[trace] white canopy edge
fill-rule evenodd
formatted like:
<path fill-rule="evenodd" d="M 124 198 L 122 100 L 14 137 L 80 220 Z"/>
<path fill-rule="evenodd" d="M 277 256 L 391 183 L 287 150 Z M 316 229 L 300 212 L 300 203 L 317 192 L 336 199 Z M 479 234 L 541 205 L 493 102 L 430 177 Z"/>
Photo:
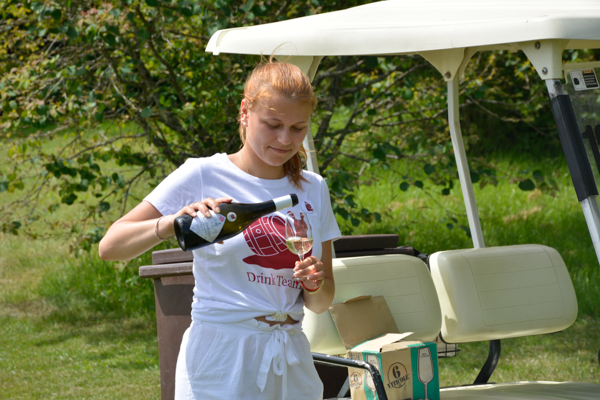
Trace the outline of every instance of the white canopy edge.
<path fill-rule="evenodd" d="M 566 39 L 566 48 L 600 48 L 600 0 L 555 1 L 551 0 L 504 1 L 498 0 L 458 1 L 436 0 L 391 0 L 368 4 L 348 9 L 268 24 L 217 31 L 210 39 L 205 51 L 217 54 L 221 53 L 308 56 L 411 54 L 437 50 L 477 47 L 481 50 L 517 50 L 516 43 L 539 40 Z"/>

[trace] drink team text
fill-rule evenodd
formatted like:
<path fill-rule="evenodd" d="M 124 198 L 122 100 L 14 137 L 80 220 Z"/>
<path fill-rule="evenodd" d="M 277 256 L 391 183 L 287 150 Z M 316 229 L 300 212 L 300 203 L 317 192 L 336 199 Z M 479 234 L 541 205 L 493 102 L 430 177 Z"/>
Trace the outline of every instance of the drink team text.
<path fill-rule="evenodd" d="M 300 283 L 291 279 L 287 279 L 282 276 L 270 274 L 270 276 L 265 276 L 264 273 L 256 274 L 252 272 L 246 272 L 248 277 L 249 282 L 253 282 L 261 284 L 277 286 L 281 286 L 288 287 L 296 289 L 300 289 L 301 286 Z"/>

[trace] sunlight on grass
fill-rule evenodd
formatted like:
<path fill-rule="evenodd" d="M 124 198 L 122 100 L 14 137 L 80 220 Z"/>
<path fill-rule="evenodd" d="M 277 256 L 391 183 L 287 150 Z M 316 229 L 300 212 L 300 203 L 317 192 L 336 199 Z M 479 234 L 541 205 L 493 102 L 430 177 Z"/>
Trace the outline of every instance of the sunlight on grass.
<path fill-rule="evenodd" d="M 90 325 L 76 326 L 31 318 L 11 318 L 1 317 L 0 322 L 0 334 L 3 339 L 0 348 L 0 384 L 3 399 L 104 399 L 108 398 L 159 399 L 160 395 L 158 362 L 156 347 L 155 326 L 148 321 L 134 319 L 118 323 L 98 323 Z"/>
<path fill-rule="evenodd" d="M 559 333 L 521 338 L 502 340 L 502 353 L 498 365 L 489 382 L 512 382 L 526 380 L 555 381 L 574 381 L 600 383 L 600 368 L 598 360 L 598 348 L 600 344 L 600 327 L 594 319 L 584 317 L 579 319 L 570 327 Z M 453 358 L 439 359 L 441 386 L 455 386 L 473 383 L 486 360 L 489 347 L 487 342 L 459 344 L 460 351 L 458 356 Z"/>
<path fill-rule="evenodd" d="M 69 253 L 68 246 L 53 240 L 24 240 L 19 237 L 0 234 L 0 385 L 3 399 L 103 399 L 109 398 L 132 399 L 160 399 L 160 384 L 156 330 L 151 282 L 133 280 L 129 286 L 124 284 L 131 275 L 125 276 L 94 255 L 77 259 Z M 129 307 L 129 312 L 123 312 L 123 307 Z M 151 305 L 146 305 L 150 297 Z"/>
<path fill-rule="evenodd" d="M 46 274 L 51 272 L 66 256 L 66 246 L 58 240 L 38 241 L 26 240 L 20 236 L 7 235 L 0 233 L 0 302 L 20 303 L 35 297 L 40 282 Z"/>

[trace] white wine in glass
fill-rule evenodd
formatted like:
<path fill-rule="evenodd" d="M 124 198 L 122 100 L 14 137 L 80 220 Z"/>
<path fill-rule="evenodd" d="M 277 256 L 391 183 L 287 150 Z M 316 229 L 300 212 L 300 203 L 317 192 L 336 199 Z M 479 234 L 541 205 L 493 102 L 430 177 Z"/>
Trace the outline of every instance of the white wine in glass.
<path fill-rule="evenodd" d="M 291 252 L 299 256 L 300 261 L 303 261 L 304 255 L 312 249 L 313 245 L 313 239 L 311 226 L 305 213 L 301 211 L 288 211 L 286 215 L 286 225 L 285 229 L 286 241 L 286 245 Z M 294 280 L 302 280 L 307 279 L 302 277 L 300 278 L 293 277 Z"/>

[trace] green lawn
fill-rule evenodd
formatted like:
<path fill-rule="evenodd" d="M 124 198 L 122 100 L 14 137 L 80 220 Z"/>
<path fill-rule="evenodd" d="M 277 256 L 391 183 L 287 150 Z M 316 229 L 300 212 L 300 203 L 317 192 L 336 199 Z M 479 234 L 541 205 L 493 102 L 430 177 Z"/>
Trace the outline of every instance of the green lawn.
<path fill-rule="evenodd" d="M 572 381 L 600 383 L 600 366 L 598 360 L 598 351 L 600 347 L 600 325 L 598 319 L 587 317 L 580 317 L 571 327 L 559 333 L 504 340 L 501 342 L 502 352 L 498 366 L 489 382 L 512 382 L 521 380 L 538 381 Z M 440 366 L 441 386 L 461 385 L 473 382 L 487 358 L 488 342 L 459 344 L 461 351 L 457 357 L 440 360 Z"/>
<path fill-rule="evenodd" d="M 129 266 L 121 272 L 108 263 L 70 257 L 66 246 L 31 241 L 25 246 L 16 237 L 1 237 L 2 248 L 19 249 L 19 256 L 13 258 L 4 250 L 0 259 L 0 384 L 5 399 L 141 399 L 160 399 L 160 384 L 154 311 L 147 299 L 137 303 L 134 297 L 152 297 L 151 286 L 144 281 L 137 281 L 137 289 L 144 290 L 136 296 L 128 296 L 133 289 L 123 286 L 120 295 L 117 288 L 131 277 L 121 277 L 129 270 L 134 271 L 138 266 Z M 497 382 L 508 382 L 518 380 L 568 380 L 600 383 L 600 368 L 596 359 L 600 344 L 600 325 L 597 318 L 581 316 L 575 324 L 562 333 L 502 341 L 503 352 L 499 366 L 491 380 Z M 487 343 L 460 345 L 460 356 L 440 361 L 441 386 L 448 386 L 472 383 L 487 356 Z M 87 291 L 75 290 L 72 283 L 90 277 L 104 282 L 105 286 L 96 285 Z M 136 310 L 121 308 L 107 299 L 112 296 L 119 297 L 128 308 L 141 307 Z M 60 281 L 64 283 L 62 296 L 57 296 Z M 113 274 L 107 273 L 106 265 L 113 269 Z M 28 258 L 24 246 L 30 249 Z M 105 299 L 93 301 L 95 296 Z M 148 260 L 138 260 L 139 265 Z"/>
<path fill-rule="evenodd" d="M 147 318 L 133 318 L 104 321 L 100 320 L 77 324 L 56 322 L 40 316 L 20 316 L 10 315 L 0 317 L 0 334 L 3 338 L 0 350 L 0 385 L 3 399 L 160 399 L 160 385 L 155 323 Z"/>
<path fill-rule="evenodd" d="M 144 306 L 153 295 L 150 282 L 137 282 L 137 287 L 145 292 L 134 296 L 134 288 L 119 295 L 115 289 L 129 279 L 135 267 L 122 271 L 109 266 L 112 271 L 100 267 L 109 265 L 97 259 L 95 263 L 88 258 L 74 258 L 68 246 L 56 240 L 34 241 L 0 234 L 0 386 L 3 399 L 160 399 L 160 389 L 156 327 L 153 307 Z M 104 287 L 90 285 L 87 289 L 74 287 L 74 283 L 82 280 L 104 282 Z M 116 307 L 110 299 L 120 297 L 126 307 L 139 309 L 127 310 Z"/>
<path fill-rule="evenodd" d="M 68 240 L 60 239 L 33 240 L 24 237 L 0 234 L 0 398 L 7 399 L 157 399 L 161 396 L 152 283 L 137 277 L 137 267 L 151 263 L 149 254 L 127 263 L 111 263 L 100 260 L 95 250 L 76 258 Z M 579 300 L 580 316 L 573 326 L 561 333 L 503 341 L 499 367 L 492 377 L 493 382 L 506 382 L 518 380 L 559 380 L 600 382 L 600 367 L 596 356 L 600 347 L 600 316 L 598 309 L 600 290 L 599 268 L 581 211 L 564 166 L 548 161 L 548 174 L 555 174 L 560 189 L 555 198 L 537 191 L 523 192 L 502 178 L 498 187 L 488 186 L 475 191 L 487 246 L 527 243 L 542 243 L 556 248 L 563 256 L 572 276 Z M 454 190 L 450 196 L 440 197 L 413 187 L 405 192 L 399 189 L 399 179 L 392 174 L 363 188 L 355 195 L 359 205 L 381 213 L 383 222 L 352 227 L 340 219 L 344 228 L 352 233 L 399 233 L 401 244 L 413 246 L 426 253 L 444 249 L 472 247 L 471 240 L 458 225 L 466 223 L 460 190 Z M 448 386 L 472 383 L 487 356 L 487 343 L 460 345 L 460 356 L 440 361 L 441 386 Z M 527 165 L 505 161 L 507 168 L 527 169 Z M 62 207 L 60 213 L 69 213 L 68 207 Z"/>

